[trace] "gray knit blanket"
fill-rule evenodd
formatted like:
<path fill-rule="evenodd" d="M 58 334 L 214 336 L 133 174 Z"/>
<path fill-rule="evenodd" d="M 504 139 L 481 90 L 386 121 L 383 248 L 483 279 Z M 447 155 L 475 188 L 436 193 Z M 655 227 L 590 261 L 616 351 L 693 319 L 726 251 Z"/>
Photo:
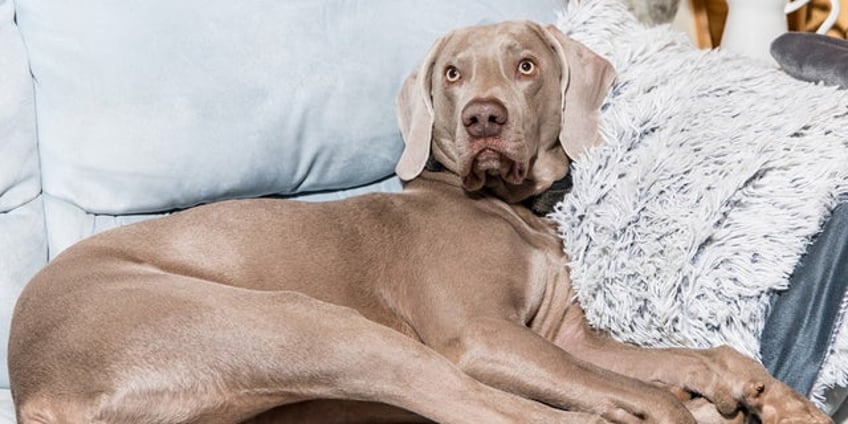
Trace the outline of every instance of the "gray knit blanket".
<path fill-rule="evenodd" d="M 603 143 L 573 164 L 574 188 L 551 215 L 558 223 L 571 264 L 573 286 L 591 324 L 622 340 L 646 346 L 679 346 L 702 347 L 726 343 L 756 358 L 771 293 L 786 289 L 793 267 L 840 197 L 848 192 L 848 92 L 793 80 L 772 65 L 720 51 L 696 50 L 684 36 L 666 27 L 645 28 L 615 0 L 572 2 L 561 15 L 558 25 L 564 31 L 611 61 L 619 75 L 603 109 Z M 842 320 L 814 389 L 814 400 L 821 402 L 827 388 L 848 385 L 848 320 Z"/>

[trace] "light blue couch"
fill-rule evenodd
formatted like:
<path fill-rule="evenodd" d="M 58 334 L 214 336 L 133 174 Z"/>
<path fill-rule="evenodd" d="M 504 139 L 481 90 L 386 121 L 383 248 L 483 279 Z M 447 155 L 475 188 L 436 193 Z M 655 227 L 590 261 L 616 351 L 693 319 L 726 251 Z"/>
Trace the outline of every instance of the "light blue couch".
<path fill-rule="evenodd" d="M 5 364 L 9 323 L 16 298 L 32 275 L 65 248 L 83 238 L 103 230 L 216 200 L 273 195 L 315 200 L 338 198 L 366 191 L 397 191 L 401 187 L 392 170 L 402 146 L 394 115 L 394 99 L 403 80 L 437 36 L 457 26 L 521 18 L 553 23 L 565 0 L 262 0 L 247 2 L 185 0 L 107 1 L 0 0 L 0 364 Z M 0 424 L 15 423 L 5 365 L 0 366 Z"/>
<path fill-rule="evenodd" d="M 401 184 L 391 175 L 402 145 L 395 121 L 393 102 L 402 81 L 437 36 L 454 27 L 521 17 L 553 23 L 564 0 L 471 0 L 467 1 L 351 0 L 263 0 L 248 2 L 186 0 L 106 1 L 0 0 L 0 365 L 0 424 L 14 422 L 5 364 L 9 322 L 17 296 L 31 276 L 66 247 L 83 238 L 112 227 L 217 200 L 272 195 L 332 198 L 370 190 L 398 190 Z"/>

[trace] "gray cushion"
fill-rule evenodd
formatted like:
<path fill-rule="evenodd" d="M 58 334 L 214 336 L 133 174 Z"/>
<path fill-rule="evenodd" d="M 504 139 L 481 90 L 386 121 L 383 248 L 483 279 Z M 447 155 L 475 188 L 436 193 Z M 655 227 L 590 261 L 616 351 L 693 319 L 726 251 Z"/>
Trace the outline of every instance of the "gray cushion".
<path fill-rule="evenodd" d="M 423 56 L 435 38 L 453 27 L 520 17 L 552 23 L 563 0 L 449 0 L 425 1 L 262 0 L 246 2 L 215 0 L 153 0 L 141 2 L 17 0 L 18 22 L 29 50 L 36 87 L 45 192 L 93 213 L 120 214 L 162 211 L 225 198 L 335 190 L 366 184 L 391 175 L 402 145 L 395 122 L 394 101 L 404 77 Z"/>
<path fill-rule="evenodd" d="M 843 87 L 848 87 L 848 41 L 814 33 L 789 32 L 780 36 L 771 43 L 771 54 L 787 74 L 804 81 L 815 82 L 822 82 L 827 85 L 833 85 Z"/>

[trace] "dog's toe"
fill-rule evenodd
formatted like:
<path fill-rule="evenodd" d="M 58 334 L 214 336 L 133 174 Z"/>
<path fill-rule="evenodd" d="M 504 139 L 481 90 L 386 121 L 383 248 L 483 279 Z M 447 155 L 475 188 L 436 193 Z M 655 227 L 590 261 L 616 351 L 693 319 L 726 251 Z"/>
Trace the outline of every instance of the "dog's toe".
<path fill-rule="evenodd" d="M 760 385 L 755 385 L 754 390 L 746 394 L 745 402 L 749 408 L 759 416 L 763 424 L 832 424 L 833 420 L 817 408 L 812 402 L 784 384 L 775 380 L 771 382 L 763 384 L 762 390 L 758 390 Z"/>

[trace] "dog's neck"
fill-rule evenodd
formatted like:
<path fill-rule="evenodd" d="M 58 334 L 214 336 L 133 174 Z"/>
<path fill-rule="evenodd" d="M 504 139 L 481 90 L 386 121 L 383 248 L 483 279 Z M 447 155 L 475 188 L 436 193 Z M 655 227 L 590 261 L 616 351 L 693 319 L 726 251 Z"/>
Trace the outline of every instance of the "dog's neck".
<path fill-rule="evenodd" d="M 572 181 L 571 174 L 567 173 L 563 178 L 554 182 L 548 189 L 541 193 L 531 196 L 519 203 L 532 211 L 537 216 L 543 217 L 553 212 L 557 203 L 563 199 L 564 195 L 570 191 L 572 187 Z M 447 168 L 442 164 L 431 154 L 425 165 L 425 170 L 432 172 L 448 172 Z"/>

